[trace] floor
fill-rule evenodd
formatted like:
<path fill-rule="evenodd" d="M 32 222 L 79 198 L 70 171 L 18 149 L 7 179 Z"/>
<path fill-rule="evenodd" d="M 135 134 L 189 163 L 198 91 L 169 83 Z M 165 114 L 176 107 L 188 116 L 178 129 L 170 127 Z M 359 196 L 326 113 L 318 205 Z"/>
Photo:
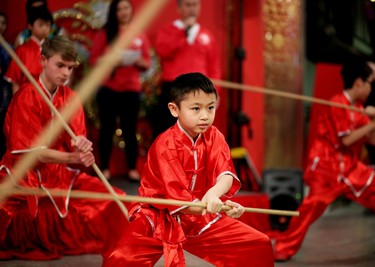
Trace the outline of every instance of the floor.
<path fill-rule="evenodd" d="M 301 249 L 290 261 L 283 263 L 278 263 L 274 266 L 281 267 L 318 267 L 339 266 L 343 267 L 348 266 L 372 267 L 375 266 L 375 214 L 366 214 L 364 208 L 354 203 L 348 205 L 335 207 L 330 207 L 323 217 L 313 224 L 309 230 Z"/>
<path fill-rule="evenodd" d="M 290 261 L 282 263 L 275 263 L 275 267 L 317 267 L 340 266 L 344 267 L 349 266 L 371 267 L 375 266 L 375 215 L 366 214 L 365 209 L 354 203 L 339 202 L 334 203 L 326 212 L 310 229 L 308 233 L 301 249 Z M 40 261 L 22 261 L 18 260 L 8 261 L 0 261 L 0 266 L 7 267 L 100 267 L 102 261 L 100 255 L 84 255 L 80 256 L 68 256 L 59 260 L 39 262 Z M 114 185 L 123 188 L 129 195 L 136 194 L 137 187 L 137 183 L 130 183 L 121 178 L 116 177 L 110 181 Z M 188 267 L 200 267 L 213 266 L 186 252 L 186 261 Z M 160 267 L 164 266 L 162 258 L 155 266 Z M 248 260 L 251 261 L 251 255 Z"/>

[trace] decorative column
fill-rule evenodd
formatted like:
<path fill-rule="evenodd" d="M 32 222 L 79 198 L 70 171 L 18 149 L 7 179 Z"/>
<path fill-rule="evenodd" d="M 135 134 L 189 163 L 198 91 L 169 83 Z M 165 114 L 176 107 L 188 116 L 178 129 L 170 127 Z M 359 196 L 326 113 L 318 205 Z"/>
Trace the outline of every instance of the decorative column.
<path fill-rule="evenodd" d="M 302 69 L 303 43 L 302 39 L 303 15 L 301 4 L 302 0 L 264 0 L 264 40 L 265 88 L 299 94 L 302 94 Z M 303 103 L 300 101 L 274 96 L 266 95 L 265 100 L 265 159 L 264 169 L 272 169 L 301 168 L 303 158 Z"/>

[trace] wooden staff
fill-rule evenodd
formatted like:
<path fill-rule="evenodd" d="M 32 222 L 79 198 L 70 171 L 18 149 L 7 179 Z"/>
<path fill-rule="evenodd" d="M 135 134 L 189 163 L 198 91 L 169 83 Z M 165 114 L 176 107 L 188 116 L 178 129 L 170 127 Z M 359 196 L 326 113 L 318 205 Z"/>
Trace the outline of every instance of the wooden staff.
<path fill-rule="evenodd" d="M 252 86 L 226 81 L 215 79 L 210 79 L 214 84 L 221 87 L 240 90 L 248 91 L 265 94 L 277 96 L 286 98 L 299 100 L 307 102 L 311 102 L 330 106 L 335 107 L 342 108 L 358 112 L 367 115 L 364 109 L 339 103 L 326 100 L 297 94 L 288 92 L 284 92 L 265 88 Z"/>
<path fill-rule="evenodd" d="M 84 103 L 111 71 L 120 58 L 118 56 L 121 50 L 129 46 L 131 42 L 148 24 L 156 15 L 162 7 L 168 0 L 149 0 L 134 18 L 128 30 L 117 39 L 116 40 L 107 54 L 103 56 L 94 69 L 83 79 L 78 87 L 76 96 L 72 98 L 62 110 L 61 113 L 61 119 L 57 120 L 54 128 L 49 127 L 43 131 L 36 141 L 36 146 L 48 143 L 47 140 L 54 140 L 61 131 L 66 123 L 78 109 L 82 103 Z M 36 154 L 39 152 L 37 150 L 26 154 L 16 163 L 12 172 L 15 181 L 13 182 L 11 177 L 8 175 L 0 186 L 0 202 L 8 196 L 12 194 L 14 188 L 14 184 L 21 180 L 28 170 L 34 166 L 37 162 Z M 103 174 L 99 174 L 100 179 L 104 178 L 105 184 L 109 184 Z M 101 173 L 95 164 L 94 170 Z M 117 203 L 123 206 L 121 202 L 117 199 Z M 127 213 L 126 208 L 120 208 Z M 112 186 L 110 190 L 114 192 Z"/>
<path fill-rule="evenodd" d="M 70 191 L 70 196 L 73 198 L 85 199 L 108 200 L 114 200 L 118 199 L 125 202 L 135 202 L 142 203 L 163 205 L 180 206 L 184 206 L 206 208 L 206 203 L 198 202 L 191 202 L 178 200 L 155 198 L 144 197 L 127 195 L 125 196 L 118 195 L 116 199 L 111 195 L 106 193 L 92 192 L 77 190 Z M 244 207 L 245 212 L 259 213 L 272 215 L 293 216 L 299 216 L 299 212 L 297 211 L 278 210 L 270 209 L 254 208 Z M 47 193 L 43 190 L 39 188 L 35 188 L 17 187 L 14 191 L 15 194 L 24 195 L 32 195 L 47 196 Z M 52 196 L 61 197 L 67 195 L 67 190 L 61 190 L 53 189 L 49 191 Z M 224 204 L 220 211 L 227 211 L 233 208 L 232 207 Z"/>

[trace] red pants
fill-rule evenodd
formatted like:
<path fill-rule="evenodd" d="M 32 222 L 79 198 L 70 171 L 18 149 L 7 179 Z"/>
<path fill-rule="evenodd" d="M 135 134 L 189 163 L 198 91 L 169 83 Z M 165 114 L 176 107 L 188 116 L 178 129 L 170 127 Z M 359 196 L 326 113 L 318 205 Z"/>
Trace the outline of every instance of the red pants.
<path fill-rule="evenodd" d="M 16 258 L 28 260 L 48 260 L 60 258 L 64 255 L 75 255 L 89 253 L 94 254 L 103 252 L 108 244 L 109 246 L 121 232 L 128 222 L 115 202 L 111 201 L 107 201 L 84 199 L 70 199 L 69 212 L 65 218 L 61 218 L 58 214 L 50 199 L 44 197 L 39 200 L 39 206 L 37 215 L 35 217 L 31 214 L 24 196 L 11 196 L 0 209 L 0 260 Z M 97 192 L 106 192 L 108 191 L 99 179 L 81 173 L 74 184 L 73 189 Z M 115 189 L 118 194 L 123 194 L 122 191 Z"/>
<path fill-rule="evenodd" d="M 272 247 L 270 240 L 266 235 L 235 219 L 225 216 L 214 224 L 200 235 L 196 237 L 189 237 L 183 244 L 183 249 L 217 266 L 242 266 L 269 267 L 274 266 L 274 261 Z M 153 266 L 163 254 L 163 246 L 162 241 L 153 237 L 152 228 L 149 222 L 144 217 L 140 217 L 130 223 L 123 238 L 117 246 L 108 257 L 104 256 L 103 266 L 108 267 L 113 266 Z M 185 266 L 185 262 L 180 262 L 168 266 Z"/>
<path fill-rule="evenodd" d="M 300 247 L 310 225 L 321 216 L 327 207 L 339 196 L 344 196 L 370 209 L 375 209 L 375 184 L 373 183 L 363 192 L 361 196 L 355 197 L 349 187 L 344 183 L 338 183 L 334 185 L 324 182 L 327 177 L 317 177 L 310 186 L 310 193 L 304 200 L 298 210 L 300 213 L 300 217 L 293 217 L 287 230 L 278 236 L 276 237 L 275 254 L 282 254 L 288 258 L 294 255 Z M 364 184 L 359 182 L 352 184 L 357 188 L 362 188 Z"/>

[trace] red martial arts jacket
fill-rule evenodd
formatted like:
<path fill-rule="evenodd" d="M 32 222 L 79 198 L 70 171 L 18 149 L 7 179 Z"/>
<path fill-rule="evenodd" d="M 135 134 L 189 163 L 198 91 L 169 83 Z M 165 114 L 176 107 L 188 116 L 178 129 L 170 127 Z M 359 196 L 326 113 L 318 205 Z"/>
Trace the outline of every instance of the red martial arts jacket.
<path fill-rule="evenodd" d="M 305 177 L 306 184 L 321 182 L 334 186 L 338 182 L 345 182 L 351 189 L 354 195 L 358 197 L 365 190 L 368 185 L 367 181 L 373 178 L 373 169 L 368 167 L 362 163 L 360 158 L 363 146 L 366 141 L 366 137 L 349 146 L 344 146 L 341 141 L 342 137 L 363 126 L 369 123 L 368 116 L 358 112 L 336 107 L 327 107 L 326 112 L 322 112 L 319 118 L 316 131 L 316 135 L 313 140 L 308 157 L 308 166 Z M 344 92 L 333 97 L 331 101 L 347 105 L 352 105 L 358 108 L 364 108 L 359 102 L 352 103 L 348 94 Z M 362 185 L 356 189 L 353 184 Z M 327 181 L 327 177 L 333 178 Z M 324 180 L 319 177 L 325 177 Z"/>
<path fill-rule="evenodd" d="M 28 83 L 21 87 L 19 91 L 15 94 L 9 107 L 4 127 L 4 131 L 6 138 L 7 150 L 1 163 L 1 166 L 11 170 L 16 162 L 25 152 L 36 149 L 42 149 L 46 147 L 62 151 L 71 151 L 75 150 L 71 146 L 71 138 L 67 132 L 63 132 L 51 145 L 45 144 L 40 144 L 36 147 L 34 143 L 45 127 L 54 127 L 55 117 L 53 113 L 33 86 L 34 85 Z M 71 168 L 65 164 L 39 163 L 36 167 L 28 171 L 20 185 L 40 187 L 47 189 L 54 188 L 71 189 L 74 180 L 79 173 L 79 170 Z M 75 93 L 75 92 L 65 86 L 59 86 L 53 96 L 44 88 L 45 93 L 59 111 Z M 73 132 L 77 135 L 86 135 L 86 131 L 83 108 L 81 106 L 69 124 Z M 60 198 L 56 201 L 51 197 L 59 213 L 63 216 L 67 211 L 67 203 L 65 198 Z M 31 214 L 36 214 L 38 205 L 38 197 L 30 196 L 28 201 Z M 39 81 L 39 84 L 43 89 L 43 85 Z"/>
<path fill-rule="evenodd" d="M 178 121 L 176 124 L 158 137 L 149 150 L 146 164 L 142 173 L 141 185 L 139 189 L 139 195 L 145 197 L 160 198 L 190 201 L 199 201 L 211 187 L 215 185 L 217 178 L 224 174 L 229 174 L 233 176 L 233 185 L 226 195 L 230 197 L 238 191 L 241 185 L 235 173 L 229 149 L 224 137 L 216 127 L 212 126 L 204 133 L 199 135 L 195 142 L 182 128 Z M 221 214 L 193 215 L 179 213 L 180 210 L 187 207 L 178 207 L 158 205 L 146 205 L 135 205 L 131 213 L 142 213 L 153 222 L 154 230 L 154 237 L 162 240 L 170 253 L 167 257 L 173 257 L 177 254 L 182 256 L 182 243 L 186 236 L 194 236 L 199 235 L 211 225 L 221 219 Z"/>
<path fill-rule="evenodd" d="M 50 188 L 67 190 L 68 194 L 62 197 L 53 197 L 49 194 L 41 198 L 34 196 L 13 195 L 6 200 L 0 209 L 0 259 L 8 259 L 17 258 L 31 260 L 49 260 L 58 258 L 64 255 L 72 255 L 89 253 L 94 254 L 102 253 L 105 246 L 112 243 L 111 239 L 118 238 L 128 221 L 114 202 L 110 201 L 99 201 L 87 199 L 70 199 L 70 190 L 79 190 L 104 193 L 108 191 L 100 180 L 81 171 L 73 165 L 48 163 L 38 163 L 24 175 L 18 184 L 27 187 L 38 187 L 48 193 Z M 71 152 L 75 150 L 71 145 L 71 137 L 66 131 L 62 131 L 55 140 L 49 140 L 35 144 L 41 132 L 47 128 L 55 128 L 57 122 L 55 116 L 34 87 L 30 84 L 24 84 L 15 94 L 9 107 L 4 128 L 7 142 L 7 150 L 0 164 L 0 184 L 7 175 L 14 179 L 13 169 L 18 160 L 26 153 L 31 150 L 49 148 L 67 152 Z M 45 94 L 59 111 L 76 93 L 65 86 L 59 86 L 53 95 L 44 89 Z M 86 135 L 85 119 L 82 106 L 79 106 L 78 110 L 67 123 L 76 136 Z M 125 193 L 115 188 L 118 194 Z M 39 85 L 43 88 L 40 80 Z"/>

